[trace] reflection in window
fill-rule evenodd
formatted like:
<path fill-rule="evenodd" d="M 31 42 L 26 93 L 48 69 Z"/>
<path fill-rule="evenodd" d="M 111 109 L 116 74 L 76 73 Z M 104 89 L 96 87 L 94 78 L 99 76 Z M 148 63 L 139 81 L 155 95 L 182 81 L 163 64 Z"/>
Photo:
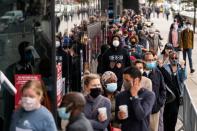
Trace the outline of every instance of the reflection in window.
<path fill-rule="evenodd" d="M 11 82 L 14 84 L 14 74 L 41 74 L 44 81 L 47 87 L 47 91 L 49 91 L 49 97 L 53 86 L 51 84 L 52 79 L 51 68 L 51 47 L 52 43 L 51 36 L 51 15 L 50 0 L 0 0 L 0 52 L 0 70 L 4 72 Z M 14 98 L 8 94 L 5 93 L 6 97 L 4 100 L 0 99 L 0 107 L 5 107 L 4 109 L 0 108 L 0 118 L 3 118 L 4 122 L 4 129 L 10 129 L 8 128 L 10 120 L 14 106 Z M 0 126 L 0 130 L 3 131 L 1 125 Z M 7 99 L 9 102 L 4 101 Z"/>

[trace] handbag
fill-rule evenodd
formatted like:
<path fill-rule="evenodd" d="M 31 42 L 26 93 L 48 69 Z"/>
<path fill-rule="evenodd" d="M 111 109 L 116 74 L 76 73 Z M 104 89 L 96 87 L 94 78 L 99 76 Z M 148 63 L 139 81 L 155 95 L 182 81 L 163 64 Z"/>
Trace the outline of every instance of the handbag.
<path fill-rule="evenodd" d="M 173 102 L 176 98 L 176 96 L 175 95 L 167 85 L 165 85 L 166 87 L 166 92 L 167 90 L 166 97 L 166 102 L 165 103 L 167 104 Z"/>
<path fill-rule="evenodd" d="M 120 128 L 112 127 L 110 123 L 110 131 L 121 131 L 121 129 Z"/>

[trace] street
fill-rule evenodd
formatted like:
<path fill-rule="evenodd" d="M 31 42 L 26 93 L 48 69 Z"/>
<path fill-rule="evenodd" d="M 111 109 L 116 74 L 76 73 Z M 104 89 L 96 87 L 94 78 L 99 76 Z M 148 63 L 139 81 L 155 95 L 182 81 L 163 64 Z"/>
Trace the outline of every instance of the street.
<path fill-rule="evenodd" d="M 186 86 L 189 91 L 190 97 L 191 95 L 192 102 L 194 105 L 196 109 L 197 105 L 197 74 L 195 71 L 192 75 L 190 72 L 188 59 L 188 57 L 186 62 L 187 64 L 187 79 L 185 83 L 186 83 Z M 173 19 L 174 18 L 170 17 L 169 21 L 168 21 L 160 15 L 160 17 L 159 19 L 155 18 L 152 18 L 152 19 L 154 22 L 155 27 L 160 30 L 161 34 L 164 39 L 162 42 L 164 46 L 165 45 L 168 39 L 168 36 L 170 25 L 173 21 Z M 194 69 L 196 70 L 197 68 L 197 62 L 196 64 L 197 56 L 197 50 L 196 46 L 197 44 L 197 34 L 195 34 L 194 37 L 194 47 L 192 56 Z M 178 120 L 176 129 L 179 129 L 182 125 L 181 121 L 179 120 Z M 181 61 L 183 59 L 182 57 L 182 53 L 180 53 L 180 57 Z"/>

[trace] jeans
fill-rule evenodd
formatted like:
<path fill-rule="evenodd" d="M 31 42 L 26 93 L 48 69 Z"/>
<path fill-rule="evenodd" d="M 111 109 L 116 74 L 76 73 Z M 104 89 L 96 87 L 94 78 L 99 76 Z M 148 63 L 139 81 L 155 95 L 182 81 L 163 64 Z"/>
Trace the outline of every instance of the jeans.
<path fill-rule="evenodd" d="M 186 63 L 186 53 L 188 56 L 190 69 L 193 69 L 192 56 L 192 49 L 190 48 L 188 49 L 183 49 L 183 58 L 185 61 Z"/>

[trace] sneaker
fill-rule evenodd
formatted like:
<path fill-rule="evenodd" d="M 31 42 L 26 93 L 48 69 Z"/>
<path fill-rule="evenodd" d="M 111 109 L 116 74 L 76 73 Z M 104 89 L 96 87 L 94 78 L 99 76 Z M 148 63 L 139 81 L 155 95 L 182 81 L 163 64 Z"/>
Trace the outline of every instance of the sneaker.
<path fill-rule="evenodd" d="M 196 71 L 193 69 L 191 69 L 190 73 L 194 73 Z"/>

